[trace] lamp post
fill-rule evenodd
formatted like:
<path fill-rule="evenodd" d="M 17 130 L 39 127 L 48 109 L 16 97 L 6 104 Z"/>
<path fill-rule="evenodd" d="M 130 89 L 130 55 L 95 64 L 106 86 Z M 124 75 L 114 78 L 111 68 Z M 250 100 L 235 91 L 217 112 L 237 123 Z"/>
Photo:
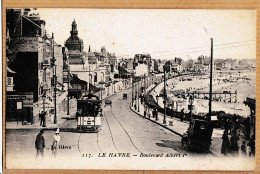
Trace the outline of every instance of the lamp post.
<path fill-rule="evenodd" d="M 190 95 L 189 100 L 190 106 L 189 104 L 190 116 L 191 121 L 193 119 L 192 116 L 193 103 L 194 99 L 192 95 Z"/>
<path fill-rule="evenodd" d="M 46 94 L 45 91 L 42 95 L 43 103 L 43 112 L 45 112 L 45 104 Z"/>

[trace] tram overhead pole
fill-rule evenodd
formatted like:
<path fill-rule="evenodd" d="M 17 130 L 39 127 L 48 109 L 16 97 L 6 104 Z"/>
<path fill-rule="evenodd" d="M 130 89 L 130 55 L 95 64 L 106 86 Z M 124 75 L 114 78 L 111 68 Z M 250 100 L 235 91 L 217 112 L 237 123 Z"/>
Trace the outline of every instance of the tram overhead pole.
<path fill-rule="evenodd" d="M 209 111 L 208 118 L 209 116 L 208 120 L 211 121 L 211 117 L 212 103 L 212 78 L 213 64 L 213 38 L 211 38 L 211 56 L 210 71 L 210 89 L 209 104 Z"/>

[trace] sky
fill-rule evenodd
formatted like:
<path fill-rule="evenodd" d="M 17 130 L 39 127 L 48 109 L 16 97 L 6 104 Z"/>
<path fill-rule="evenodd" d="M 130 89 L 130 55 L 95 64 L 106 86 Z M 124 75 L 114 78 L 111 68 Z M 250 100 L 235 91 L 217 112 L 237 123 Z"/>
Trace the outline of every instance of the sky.
<path fill-rule="evenodd" d="M 41 18 L 47 22 L 45 28 L 49 36 L 53 31 L 55 41 L 63 46 L 65 41 L 70 35 L 71 25 L 74 19 L 77 23 L 78 35 L 84 41 L 84 50 L 88 51 L 90 45 L 92 51 L 100 51 L 101 47 L 105 45 L 107 52 L 115 53 L 118 58 L 133 58 L 135 54 L 150 54 L 152 58 L 159 59 L 170 59 L 176 57 L 180 57 L 185 60 L 192 58 L 196 58 L 200 55 L 210 56 L 210 46 L 211 42 L 210 38 L 213 38 L 213 58 L 220 58 L 247 59 L 256 59 L 256 10 L 198 10 L 148 9 L 92 9 L 56 8 L 48 9 L 40 8 L 33 13 L 39 13 Z"/>

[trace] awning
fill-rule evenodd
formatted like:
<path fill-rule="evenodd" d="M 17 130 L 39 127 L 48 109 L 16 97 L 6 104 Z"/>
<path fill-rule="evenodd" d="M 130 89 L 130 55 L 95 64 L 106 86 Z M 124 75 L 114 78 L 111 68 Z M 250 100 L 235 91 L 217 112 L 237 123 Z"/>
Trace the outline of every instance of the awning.
<path fill-rule="evenodd" d="M 15 74 L 17 72 L 12 71 L 7 65 L 6 69 L 7 67 L 7 72 Z"/>

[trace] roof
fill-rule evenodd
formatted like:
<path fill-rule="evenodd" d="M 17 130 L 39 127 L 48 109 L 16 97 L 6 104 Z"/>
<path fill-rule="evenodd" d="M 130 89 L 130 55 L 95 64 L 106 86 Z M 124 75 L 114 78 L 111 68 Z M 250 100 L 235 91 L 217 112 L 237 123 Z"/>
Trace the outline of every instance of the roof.
<path fill-rule="evenodd" d="M 78 57 L 79 58 L 70 58 L 69 60 L 69 64 L 84 64 L 84 60 L 82 58 Z"/>
<path fill-rule="evenodd" d="M 65 44 L 70 43 L 80 43 L 80 44 L 84 41 L 81 39 L 76 35 L 72 35 L 67 39 Z"/>
<path fill-rule="evenodd" d="M 68 51 L 70 55 L 82 55 L 83 57 L 83 52 L 81 52 L 78 50 L 70 50 Z"/>

